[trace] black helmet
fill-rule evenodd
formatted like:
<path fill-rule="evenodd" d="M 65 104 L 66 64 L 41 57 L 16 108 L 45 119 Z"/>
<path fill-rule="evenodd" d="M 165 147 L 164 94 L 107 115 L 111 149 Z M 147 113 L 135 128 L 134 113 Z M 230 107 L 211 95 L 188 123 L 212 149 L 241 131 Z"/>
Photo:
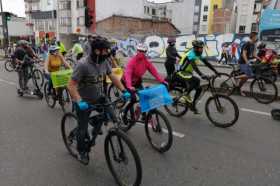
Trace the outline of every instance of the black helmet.
<path fill-rule="evenodd" d="M 91 46 L 92 50 L 97 49 L 109 49 L 111 48 L 111 44 L 110 43 L 107 39 L 107 38 L 99 36 L 96 37 L 95 36 L 91 42 Z"/>
<path fill-rule="evenodd" d="M 204 42 L 200 40 L 195 40 L 192 42 L 192 46 L 195 48 L 203 48 L 204 46 Z"/>
<path fill-rule="evenodd" d="M 264 43 L 260 43 L 257 48 L 260 50 L 261 49 L 262 49 L 266 48 L 266 44 Z"/>

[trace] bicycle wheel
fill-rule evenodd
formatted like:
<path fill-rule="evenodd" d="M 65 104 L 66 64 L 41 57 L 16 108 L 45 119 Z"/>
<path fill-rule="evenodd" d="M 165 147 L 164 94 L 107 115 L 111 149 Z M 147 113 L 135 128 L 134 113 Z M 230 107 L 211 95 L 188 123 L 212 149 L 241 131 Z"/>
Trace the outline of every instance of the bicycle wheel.
<path fill-rule="evenodd" d="M 11 60 L 9 59 L 5 62 L 4 66 L 5 64 L 5 70 L 9 72 L 11 72 L 15 70 L 15 66 L 13 65 Z"/>
<path fill-rule="evenodd" d="M 213 78 L 212 83 L 214 87 L 219 93 L 230 96 L 231 95 L 233 94 L 235 87 L 235 85 L 232 79 L 231 75 L 224 73 L 220 73 L 219 75 L 221 76 L 215 76 L 217 77 Z"/>
<path fill-rule="evenodd" d="M 251 94 L 254 99 L 260 103 L 264 104 L 268 104 L 271 103 L 277 99 L 278 95 L 278 90 L 275 84 L 270 79 L 264 78 L 261 77 L 261 78 L 256 79 L 251 83 L 250 88 Z"/>
<path fill-rule="evenodd" d="M 235 101 L 229 97 L 224 95 L 215 95 L 215 96 L 208 98 L 205 107 L 206 114 L 208 118 L 211 122 L 213 124 L 217 127 L 223 128 L 227 128 L 230 127 L 236 123 L 239 117 L 239 109 Z"/>
<path fill-rule="evenodd" d="M 165 110 L 171 115 L 173 116 L 180 117 L 184 115 L 185 115 L 188 110 L 188 108 L 186 104 L 182 103 L 179 101 L 182 96 L 183 92 L 181 89 L 177 88 L 174 88 L 168 92 L 172 96 L 173 102 L 171 105 L 168 105 L 164 106 Z"/>
<path fill-rule="evenodd" d="M 76 136 L 77 136 L 78 121 L 76 115 L 75 115 L 72 113 L 65 113 L 63 117 L 61 123 L 61 127 L 62 137 L 65 145 L 68 151 L 73 157 L 77 158 L 78 154 L 78 152 L 76 148 L 77 144 L 77 140 Z"/>
<path fill-rule="evenodd" d="M 151 110 L 147 115 L 145 122 L 145 132 L 149 142 L 154 149 L 161 153 L 163 153 L 167 151 L 171 148 L 173 142 L 173 138 L 172 129 L 168 119 L 167 118 L 163 113 L 158 110 Z"/>
<path fill-rule="evenodd" d="M 114 129 L 109 131 L 109 132 L 105 139 L 104 147 L 106 160 L 108 165 L 109 169 L 118 185 L 123 186 L 125 185 L 138 186 L 141 184 L 142 178 L 142 168 L 140 158 L 137 152 L 135 147 L 131 141 L 126 135 L 126 134 L 121 131 L 117 129 Z"/>
<path fill-rule="evenodd" d="M 112 83 L 109 87 L 108 92 L 107 94 L 110 101 L 113 102 L 120 98 L 122 94 L 121 94 L 120 90 L 116 88 Z M 125 101 L 121 101 L 117 103 L 116 106 L 119 109 L 124 107 L 126 102 Z"/>
<path fill-rule="evenodd" d="M 67 89 L 65 88 L 61 88 L 60 96 L 59 100 L 61 108 L 62 108 L 63 112 L 71 112 L 73 110 L 72 105 L 73 107 L 72 102 L 72 101 L 69 93 Z"/>
<path fill-rule="evenodd" d="M 55 93 L 55 91 L 52 87 L 50 90 L 51 90 L 49 93 L 48 89 L 49 91 L 49 85 L 50 86 L 48 82 L 46 82 L 44 86 L 44 96 L 47 104 L 50 108 L 54 108 L 56 104 Z"/>
<path fill-rule="evenodd" d="M 43 74 L 39 69 L 35 69 L 34 71 L 33 69 L 32 76 L 32 80 L 37 89 L 41 89 L 42 86 L 43 88 L 44 82 L 44 78 Z"/>

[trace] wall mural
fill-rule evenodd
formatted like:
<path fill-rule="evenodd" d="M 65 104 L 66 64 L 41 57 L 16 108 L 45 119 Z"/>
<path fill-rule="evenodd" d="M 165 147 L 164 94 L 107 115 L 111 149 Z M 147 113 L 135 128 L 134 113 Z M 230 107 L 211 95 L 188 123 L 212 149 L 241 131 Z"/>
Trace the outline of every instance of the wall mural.
<path fill-rule="evenodd" d="M 191 42 L 196 38 L 205 42 L 207 46 L 205 51 L 205 55 L 214 60 L 220 59 L 222 47 L 225 43 L 229 45 L 233 44 L 237 45 L 238 51 L 236 55 L 237 59 L 239 58 L 241 47 L 245 42 L 249 40 L 248 35 L 243 35 L 235 34 L 227 33 L 229 34 L 212 35 L 200 36 L 196 37 L 195 35 L 181 35 L 176 37 L 176 47 L 179 53 L 183 53 L 186 49 L 191 48 Z M 148 36 L 141 39 L 137 39 L 132 37 L 129 37 L 123 40 L 116 40 L 118 45 L 119 50 L 124 56 L 129 57 L 133 56 L 135 54 L 137 45 L 140 42 L 144 42 L 149 48 L 148 52 L 148 56 L 153 59 L 156 58 L 162 58 L 166 57 L 165 52 L 166 47 L 168 46 L 167 41 L 168 37 L 162 37 L 155 35 L 151 36 Z"/>

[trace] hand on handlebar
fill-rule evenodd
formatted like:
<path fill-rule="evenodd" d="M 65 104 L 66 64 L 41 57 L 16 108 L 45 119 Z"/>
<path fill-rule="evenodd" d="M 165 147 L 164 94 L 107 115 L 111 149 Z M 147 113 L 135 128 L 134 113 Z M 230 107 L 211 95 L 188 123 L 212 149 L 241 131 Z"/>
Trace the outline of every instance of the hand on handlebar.
<path fill-rule="evenodd" d="M 209 77 L 207 75 L 203 74 L 202 73 L 201 78 L 204 80 L 209 80 Z"/>

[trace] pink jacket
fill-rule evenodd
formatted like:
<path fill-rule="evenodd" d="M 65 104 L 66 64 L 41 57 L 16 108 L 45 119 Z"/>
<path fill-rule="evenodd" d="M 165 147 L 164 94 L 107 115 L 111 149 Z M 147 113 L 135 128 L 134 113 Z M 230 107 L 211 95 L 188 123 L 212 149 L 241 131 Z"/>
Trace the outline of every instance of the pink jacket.
<path fill-rule="evenodd" d="M 156 69 L 150 61 L 146 58 L 144 54 L 140 53 L 138 53 L 138 54 L 130 59 L 126 67 L 124 75 L 124 79 L 126 84 L 126 87 L 130 89 L 131 88 L 137 83 L 141 81 L 143 76 L 146 72 L 148 70 L 156 79 L 158 81 L 163 84 L 164 80 L 159 74 Z"/>

